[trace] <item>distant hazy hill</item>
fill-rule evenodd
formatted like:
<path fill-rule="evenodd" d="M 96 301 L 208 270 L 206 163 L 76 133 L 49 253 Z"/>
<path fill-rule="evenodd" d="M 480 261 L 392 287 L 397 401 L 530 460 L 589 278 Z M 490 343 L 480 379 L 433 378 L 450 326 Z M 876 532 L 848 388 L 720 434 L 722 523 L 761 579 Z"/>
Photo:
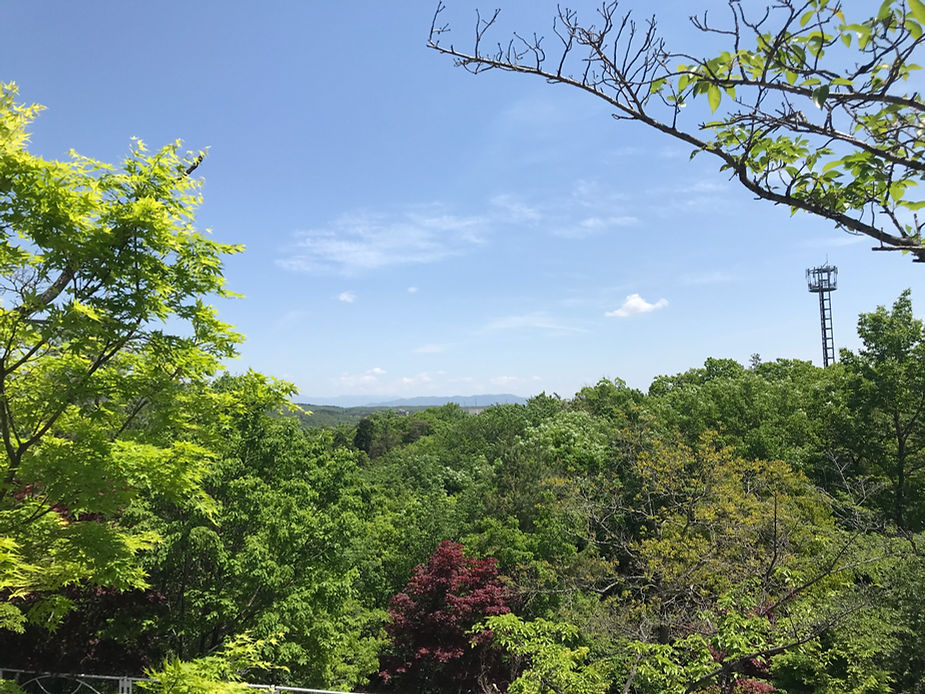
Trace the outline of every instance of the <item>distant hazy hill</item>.
<path fill-rule="evenodd" d="M 400 399 L 371 404 L 370 407 L 436 407 L 451 403 L 455 403 L 463 407 L 486 407 L 497 404 L 526 404 L 527 399 L 511 394 L 482 394 L 469 396 L 428 396 Z"/>
<path fill-rule="evenodd" d="M 305 410 L 311 411 L 311 415 L 299 414 L 300 419 L 309 427 L 332 427 L 342 424 L 353 426 L 363 418 L 381 410 L 396 408 L 414 411 L 425 409 L 429 407 L 437 407 L 450 403 L 455 403 L 465 408 L 479 408 L 497 404 L 526 404 L 526 399 L 514 395 L 506 394 L 495 395 L 485 394 L 472 396 L 422 397 L 395 400 L 382 403 L 348 407 L 324 404 L 297 403 Z"/>
<path fill-rule="evenodd" d="M 350 407 L 346 408 L 328 405 L 319 405 L 304 403 L 298 403 L 300 407 L 311 412 L 311 415 L 298 414 L 304 424 L 310 427 L 334 427 L 341 424 L 355 425 L 362 419 L 374 413 L 389 408 L 377 407 Z"/>

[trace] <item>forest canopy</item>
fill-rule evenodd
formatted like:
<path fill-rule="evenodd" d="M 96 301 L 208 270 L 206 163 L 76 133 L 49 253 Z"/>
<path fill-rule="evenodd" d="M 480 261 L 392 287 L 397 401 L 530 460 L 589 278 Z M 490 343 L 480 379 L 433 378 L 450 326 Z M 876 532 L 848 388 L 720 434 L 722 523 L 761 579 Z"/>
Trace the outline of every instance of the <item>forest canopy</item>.
<path fill-rule="evenodd" d="M 308 428 L 292 404 L 293 386 L 250 371 L 236 376 L 221 371 L 241 337 L 219 319 L 210 301 L 232 295 L 224 286 L 222 261 L 240 248 L 216 242 L 194 224 L 204 152 L 182 153 L 179 141 L 153 151 L 137 140 L 117 167 L 75 154 L 67 161 L 46 160 L 27 151 L 28 127 L 40 108 L 18 104 L 15 85 L 0 86 L 0 601 L 0 668 L 151 677 L 154 691 L 229 692 L 241 681 L 326 689 L 533 694 L 821 692 L 915 692 L 925 677 L 925 614 L 920 596 L 925 588 L 925 328 L 913 311 L 911 291 L 858 317 L 859 348 L 824 369 L 805 361 L 708 358 L 701 367 L 656 378 L 645 393 L 618 379 L 603 379 L 568 398 L 541 393 L 524 404 L 495 405 L 473 414 L 453 405 L 408 412 L 381 408 L 350 424 Z M 915 44 L 922 27 L 888 1 L 882 25 Z M 690 69 L 686 86 L 713 101 L 712 88 L 733 78 Z M 858 208 L 893 212 L 906 197 L 883 197 L 883 177 Z M 918 227 L 890 242 L 919 254 Z M 807 21 L 835 21 L 825 3 L 817 2 Z M 888 186 L 917 177 L 913 166 Z M 817 101 L 845 104 L 831 91 Z"/>

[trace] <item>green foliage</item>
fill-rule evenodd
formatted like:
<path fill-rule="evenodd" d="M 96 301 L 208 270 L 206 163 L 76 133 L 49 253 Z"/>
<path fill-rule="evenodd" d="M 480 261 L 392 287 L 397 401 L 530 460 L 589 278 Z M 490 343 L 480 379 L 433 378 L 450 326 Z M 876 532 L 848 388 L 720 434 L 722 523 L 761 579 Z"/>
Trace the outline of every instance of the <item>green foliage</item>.
<path fill-rule="evenodd" d="M 240 682 L 249 672 L 271 668 L 271 664 L 261 658 L 261 652 L 269 642 L 253 639 L 245 635 L 240 635 L 224 644 L 217 653 L 190 661 L 183 661 L 173 655 L 165 660 L 160 669 L 150 670 L 145 674 L 153 681 L 137 683 L 141 689 L 157 694 L 241 694 L 249 690 Z"/>
<path fill-rule="evenodd" d="M 244 678 L 320 688 L 367 686 L 406 615 L 401 666 L 384 672 L 398 681 L 416 661 L 415 680 L 422 690 L 445 689 L 449 661 L 458 665 L 457 690 L 511 681 L 511 694 L 635 692 L 919 692 L 923 674 L 925 568 L 920 557 L 925 459 L 925 328 L 913 315 L 910 294 L 859 319 L 862 348 L 826 370 L 805 362 L 708 359 L 702 368 L 655 379 L 647 395 L 605 378 L 568 400 L 541 394 L 524 405 L 499 405 L 471 415 L 454 405 L 406 413 L 379 411 L 337 431 L 301 427 L 291 385 L 250 372 L 209 381 L 237 338 L 204 307 L 204 295 L 222 294 L 219 255 L 232 249 L 210 243 L 191 227 L 196 185 L 174 146 L 150 156 L 139 142 L 118 172 L 87 159 L 48 163 L 25 153 L 25 127 L 37 109 L 15 105 L 8 86 L 4 94 L 0 219 L 11 232 L 0 249 L 7 284 L 0 321 L 0 469 L 0 650 L 17 655 L 42 626 L 54 630 L 69 609 L 85 627 L 72 633 L 161 664 L 149 689 L 216 694 L 241 691 Z M 686 85 L 719 113 L 730 98 L 722 60 Z M 824 108 L 843 92 L 815 84 L 812 97 Z M 895 29 L 897 3 L 886 2 L 880 22 Z M 826 4 L 819 0 L 803 25 L 811 28 Z M 167 334 L 166 321 L 187 326 L 179 335 Z M 921 20 L 910 4 L 907 28 Z"/>
<path fill-rule="evenodd" d="M 157 534 L 118 523 L 121 512 L 139 497 L 193 498 L 205 511 L 209 505 L 199 486 L 212 455 L 199 431 L 224 403 L 203 385 L 233 351 L 239 336 L 217 318 L 208 297 L 228 295 L 221 273 L 221 256 L 241 249 L 212 241 L 193 226 L 199 183 L 190 175 L 204 155 L 181 155 L 179 141 L 152 153 L 137 139 L 119 168 L 72 153 L 70 161 L 49 161 L 27 152 L 28 126 L 41 107 L 17 105 L 15 84 L 0 86 L 0 269 L 5 279 L 0 291 L 0 522 L 0 588 L 8 601 L 44 593 L 50 596 L 45 609 L 33 608 L 33 617 L 52 627 L 68 603 L 54 593 L 68 584 L 91 583 L 124 589 L 146 585 L 137 556 L 156 542 Z M 3 608 L 2 626 L 19 629 L 21 622 L 8 605 Z"/>
<path fill-rule="evenodd" d="M 3 694 L 25 694 L 24 690 L 15 682 L 12 680 L 0 679 L 0 691 Z"/>
<path fill-rule="evenodd" d="M 776 362 L 758 364 L 754 369 L 746 369 L 731 360 L 708 359 L 703 368 L 693 369 L 677 376 L 656 378 L 651 385 L 646 408 L 665 430 L 679 429 L 691 445 L 706 431 L 716 430 L 721 441 L 746 458 L 783 459 L 805 471 L 815 466 L 820 447 L 820 401 L 826 379 L 823 371 L 806 362 L 780 360 Z"/>
<path fill-rule="evenodd" d="M 631 417 L 634 411 L 643 399 L 642 393 L 634 389 L 628 388 L 623 380 L 617 379 L 613 380 L 601 379 L 594 387 L 588 386 L 581 389 L 575 396 L 571 402 L 572 407 L 583 409 L 597 417 L 602 417 L 619 422 L 624 422 Z"/>
<path fill-rule="evenodd" d="M 925 467 L 925 420 L 921 417 L 925 403 L 925 328 L 922 321 L 913 317 L 910 293 L 907 289 L 897 300 L 889 311 L 884 307 L 860 316 L 857 329 L 864 346 L 856 354 L 843 349 L 841 358 L 849 379 L 849 407 L 852 414 L 847 442 L 851 450 L 864 461 L 868 471 L 886 477 L 892 489 L 892 521 L 900 528 L 922 529 L 925 525 L 925 507 L 916 502 L 925 483 L 921 473 Z"/>
<path fill-rule="evenodd" d="M 524 664 L 522 673 L 512 682 L 508 691 L 512 694 L 544 694 L 550 691 L 574 694 L 604 694 L 611 686 L 611 665 L 606 661 L 590 662 L 588 646 L 579 645 L 580 637 L 578 628 L 572 625 L 552 622 L 542 619 L 526 622 L 512 613 L 488 618 L 476 630 L 489 629 L 493 635 L 493 643 L 505 650 Z"/>
<path fill-rule="evenodd" d="M 362 419 L 385 409 L 384 407 L 353 407 L 345 408 L 333 406 L 305 404 L 299 406 L 306 408 L 305 412 L 298 415 L 305 426 L 310 427 L 328 427 L 333 428 L 342 426 L 355 427 Z"/>
<path fill-rule="evenodd" d="M 292 387 L 252 374 L 220 379 L 216 389 L 232 395 L 235 403 L 229 426 L 225 428 L 226 450 L 202 482 L 220 510 L 216 518 L 187 504 L 135 509 L 135 524 L 155 527 L 164 539 L 149 557 L 150 584 L 166 598 L 167 610 L 158 617 L 160 632 L 171 634 L 170 648 L 181 658 L 205 657 L 230 637 L 246 631 L 266 640 L 261 653 L 270 661 L 287 666 L 286 679 L 310 686 L 355 685 L 375 670 L 383 613 L 362 605 L 354 588 L 358 570 L 350 565 L 348 549 L 362 526 L 359 516 L 362 505 L 356 482 L 357 454 L 342 448 L 334 448 L 329 431 L 304 431 L 294 417 L 273 417 Z M 266 672 L 271 680 L 280 673 Z"/>
<path fill-rule="evenodd" d="M 906 192 L 920 184 L 921 129 L 916 115 L 922 107 L 917 94 L 898 91 L 919 67 L 909 60 L 923 33 L 922 21 L 900 1 L 884 2 L 876 16 L 853 22 L 846 19 L 839 4 L 815 0 L 804 5 L 797 24 L 795 3 L 785 6 L 784 25 L 772 31 L 756 30 L 752 47 L 736 42 L 736 49 L 702 62 L 677 65 L 676 80 L 661 87 L 678 104 L 706 94 L 711 111 L 716 112 L 725 93 L 729 101 L 729 113 L 705 124 L 714 136 L 703 149 L 723 153 L 726 167 L 751 178 L 752 187 L 763 188 L 762 196 L 828 217 L 845 227 L 877 235 L 852 223 L 866 210 L 894 217 L 891 242 L 902 248 L 921 248 L 919 227 L 902 213 L 922 207 L 922 202 L 908 198 Z M 751 101 L 742 93 L 763 88 L 790 100 L 790 110 L 774 120 L 762 95 Z M 822 118 L 793 109 L 804 98 Z M 846 47 L 856 51 L 856 70 L 843 58 Z M 869 101 L 858 100 L 861 94 L 874 95 Z M 832 134 L 827 143 L 816 138 Z"/>

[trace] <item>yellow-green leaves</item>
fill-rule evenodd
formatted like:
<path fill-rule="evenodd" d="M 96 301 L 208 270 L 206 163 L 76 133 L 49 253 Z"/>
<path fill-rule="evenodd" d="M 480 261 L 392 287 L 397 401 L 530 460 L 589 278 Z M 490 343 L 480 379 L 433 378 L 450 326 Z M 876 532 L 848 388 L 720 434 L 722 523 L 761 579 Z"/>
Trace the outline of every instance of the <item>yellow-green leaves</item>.
<path fill-rule="evenodd" d="M 912 15 L 919 23 L 925 24 L 925 4 L 920 0 L 908 0 L 909 8 Z M 919 35 L 921 34 L 921 30 L 919 30 Z"/>
<path fill-rule="evenodd" d="M 100 314 L 97 310 L 90 306 L 81 302 L 74 298 L 71 305 L 73 310 L 77 313 L 97 322 L 101 320 Z"/>
<path fill-rule="evenodd" d="M 708 86 L 707 94 L 708 102 L 712 112 L 715 112 L 719 106 L 722 98 L 720 88 L 714 84 Z"/>
<path fill-rule="evenodd" d="M 17 279 L 0 286 L 0 388 L 4 394 L 0 422 L 0 590 L 7 598 L 29 594 L 37 601 L 29 615 L 50 625 L 68 606 L 54 599 L 54 591 L 77 582 L 126 588 L 145 585 L 137 554 L 157 541 L 155 533 L 131 531 L 119 521 L 126 509 L 141 498 L 185 499 L 207 515 L 210 505 L 199 481 L 214 457 L 207 448 L 219 438 L 205 435 L 205 422 L 219 418 L 218 409 L 201 405 L 204 384 L 221 366 L 221 359 L 233 355 L 240 338 L 203 299 L 228 295 L 222 276 L 222 256 L 241 249 L 216 242 L 194 227 L 194 213 L 199 200 L 199 182 L 186 173 L 202 153 L 183 153 L 179 141 L 151 152 L 137 139 L 118 168 L 74 153 L 69 161 L 48 160 L 27 151 L 29 124 L 41 108 L 16 104 L 16 85 L 2 84 L 0 90 L 0 273 Z M 18 609 L 5 602 L 0 606 L 0 621 L 15 626 Z"/>
<path fill-rule="evenodd" d="M 509 691 L 513 694 L 542 694 L 551 690 L 567 692 L 574 694 L 603 694 L 611 689 L 613 668 L 610 661 L 592 658 L 588 647 L 581 645 L 579 629 L 571 625 L 543 620 L 525 621 L 513 614 L 507 614 L 487 618 L 478 628 L 491 630 L 495 644 L 516 658 L 522 658 L 529 664 L 511 685 Z"/>

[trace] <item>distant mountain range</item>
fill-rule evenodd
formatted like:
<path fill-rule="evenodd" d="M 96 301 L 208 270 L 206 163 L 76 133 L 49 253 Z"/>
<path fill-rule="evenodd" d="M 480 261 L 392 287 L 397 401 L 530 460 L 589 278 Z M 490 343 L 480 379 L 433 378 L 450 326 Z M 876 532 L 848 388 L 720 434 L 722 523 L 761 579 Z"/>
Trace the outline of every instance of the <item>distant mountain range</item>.
<path fill-rule="evenodd" d="M 398 399 L 375 403 L 370 406 L 393 407 L 436 407 L 451 403 L 457 404 L 463 407 L 486 407 L 497 404 L 526 404 L 526 398 L 510 394 L 481 394 L 466 396 L 426 396 Z"/>
<path fill-rule="evenodd" d="M 306 397 L 299 397 L 300 401 L 321 405 L 327 405 L 346 408 L 357 407 L 436 407 L 451 403 L 456 403 L 463 407 L 486 407 L 496 404 L 526 404 L 526 398 L 510 394 L 479 394 L 467 396 L 427 396 L 408 398 L 398 398 L 386 401 L 375 401 L 369 396 Z"/>

